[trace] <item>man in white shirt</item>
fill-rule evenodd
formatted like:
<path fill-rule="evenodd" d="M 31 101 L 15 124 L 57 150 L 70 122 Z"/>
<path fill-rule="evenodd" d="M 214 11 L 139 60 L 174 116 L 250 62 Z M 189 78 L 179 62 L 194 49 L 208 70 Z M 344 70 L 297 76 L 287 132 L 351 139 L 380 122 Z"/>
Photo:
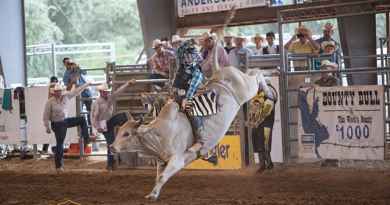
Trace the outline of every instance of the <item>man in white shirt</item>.
<path fill-rule="evenodd" d="M 80 94 L 91 84 L 87 83 L 83 85 L 70 91 L 66 92 L 64 87 L 58 84 L 53 88 L 49 91 L 53 94 L 48 100 L 45 107 L 43 118 L 44 125 L 48 134 L 53 130 L 55 135 L 56 141 L 55 162 L 55 166 L 58 172 L 63 172 L 63 155 L 64 151 L 63 146 L 66 135 L 67 129 L 71 127 L 79 126 L 81 130 L 81 135 L 84 139 L 86 145 L 90 142 L 89 133 L 85 117 L 68 117 L 67 109 L 69 105 L 70 100 Z M 51 121 L 51 128 L 50 130 L 49 123 Z"/>
<path fill-rule="evenodd" d="M 272 32 L 268 32 L 266 35 L 266 40 L 268 44 L 267 46 L 263 48 L 263 53 L 264 55 L 271 54 L 279 54 L 279 45 L 275 45 L 274 42 L 275 38 L 275 34 Z"/>
<path fill-rule="evenodd" d="M 101 85 L 97 87 L 100 95 L 95 101 L 92 105 L 91 118 L 92 116 L 92 125 L 98 132 L 103 134 L 106 140 L 107 146 L 107 170 L 111 171 L 114 167 L 114 156 L 112 150 L 110 146 L 115 140 L 115 135 L 114 130 L 116 126 L 120 126 L 127 122 L 128 118 L 127 113 L 123 113 L 113 114 L 113 104 L 117 96 L 121 93 L 125 91 L 128 86 L 135 83 L 135 80 L 130 80 L 123 85 L 110 95 L 111 91 L 106 84 Z"/>
<path fill-rule="evenodd" d="M 232 50 L 230 52 L 228 56 L 229 58 L 230 65 L 236 67 L 236 68 L 240 68 L 241 65 L 245 64 L 246 56 L 251 56 L 252 54 L 251 50 L 245 47 L 244 46 L 245 41 L 246 39 L 243 35 L 239 35 L 234 39 L 236 47 Z"/>
<path fill-rule="evenodd" d="M 264 40 L 262 36 L 261 35 L 257 33 L 253 38 L 253 42 L 255 43 L 255 46 L 250 48 L 252 50 L 252 54 L 255 55 L 263 55 L 263 46 L 262 44 Z"/>

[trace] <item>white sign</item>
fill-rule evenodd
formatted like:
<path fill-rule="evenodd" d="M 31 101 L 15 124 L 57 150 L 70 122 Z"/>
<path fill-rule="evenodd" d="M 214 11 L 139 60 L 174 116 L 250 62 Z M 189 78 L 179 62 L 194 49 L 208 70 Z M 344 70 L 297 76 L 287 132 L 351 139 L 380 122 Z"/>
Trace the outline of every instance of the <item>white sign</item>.
<path fill-rule="evenodd" d="M 11 111 L 5 110 L 2 109 L 3 98 L 4 94 L 4 89 L 0 89 L 0 144 L 20 144 L 21 139 L 20 134 L 20 119 L 19 104 L 19 100 L 14 100 L 13 97 L 13 90 L 11 90 L 12 100 L 12 109 Z"/>
<path fill-rule="evenodd" d="M 283 162 L 283 153 L 281 125 L 281 118 L 280 105 L 279 84 L 279 77 L 272 77 L 270 80 L 272 85 L 275 89 L 278 94 L 278 99 L 275 105 L 275 118 L 274 125 L 272 131 L 272 138 L 271 153 L 271 157 L 273 162 Z"/>
<path fill-rule="evenodd" d="M 178 15 L 179 17 L 183 17 L 186 15 L 217 12 L 230 10 L 233 6 L 236 6 L 236 9 L 255 7 L 265 6 L 267 1 L 263 0 L 177 0 Z"/>
<path fill-rule="evenodd" d="M 45 105 L 48 99 L 48 93 L 49 89 L 48 86 L 40 86 L 38 87 L 30 87 L 25 90 L 26 104 L 27 126 L 27 138 L 28 144 L 56 144 L 56 141 L 53 132 L 51 134 L 47 134 L 43 122 L 43 114 Z M 67 130 L 67 134 L 65 139 L 65 143 L 78 143 L 78 138 L 79 140 L 77 129 L 76 127 Z M 72 117 L 76 116 L 76 102 L 74 97 L 70 102 L 70 106 L 68 109 L 68 116 Z"/>
<path fill-rule="evenodd" d="M 348 87 L 313 87 L 301 88 L 298 95 L 298 102 L 300 114 L 300 119 L 298 124 L 299 130 L 299 157 L 304 158 L 348 159 L 373 160 L 384 160 L 384 106 L 383 102 L 384 96 L 384 90 L 382 86 L 350 86 Z"/>

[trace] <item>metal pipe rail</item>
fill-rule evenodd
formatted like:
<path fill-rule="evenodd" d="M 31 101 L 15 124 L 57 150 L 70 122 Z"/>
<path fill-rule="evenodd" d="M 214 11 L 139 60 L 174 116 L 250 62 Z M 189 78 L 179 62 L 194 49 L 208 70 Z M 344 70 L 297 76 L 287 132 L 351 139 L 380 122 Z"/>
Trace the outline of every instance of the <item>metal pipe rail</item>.
<path fill-rule="evenodd" d="M 135 83 L 147 83 L 145 84 L 152 83 L 160 83 L 169 82 L 169 79 L 141 79 L 139 80 L 135 80 Z M 112 84 L 123 84 L 129 81 L 121 81 L 117 80 L 119 81 L 112 81 Z"/>
<path fill-rule="evenodd" d="M 376 68 L 378 67 L 363 67 L 361 68 L 351 69 L 333 70 L 316 70 L 298 71 L 287 71 L 287 74 L 290 75 L 303 75 L 319 73 L 340 73 L 347 74 L 351 73 L 370 72 L 382 72 L 387 73 L 385 72 L 390 72 L 390 67 Z"/>

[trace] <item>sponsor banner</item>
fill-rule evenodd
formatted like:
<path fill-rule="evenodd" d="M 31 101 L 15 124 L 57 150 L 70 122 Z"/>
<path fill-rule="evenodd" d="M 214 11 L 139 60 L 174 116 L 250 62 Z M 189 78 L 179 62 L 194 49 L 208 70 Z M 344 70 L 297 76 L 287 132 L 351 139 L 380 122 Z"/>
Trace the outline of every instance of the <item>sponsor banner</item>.
<path fill-rule="evenodd" d="M 240 169 L 242 166 L 242 160 L 240 140 L 240 135 L 226 135 L 219 143 L 216 147 L 215 147 L 209 152 L 208 156 L 214 155 L 218 157 L 218 161 L 215 165 L 211 163 L 201 159 L 195 161 L 186 167 L 188 169 Z"/>
<path fill-rule="evenodd" d="M 299 132 L 299 158 L 305 158 L 348 159 L 373 160 L 384 160 L 384 90 L 382 86 L 374 86 L 325 87 L 308 87 L 299 89 L 298 100 L 300 118 L 298 122 Z"/>
<path fill-rule="evenodd" d="M 20 117 L 19 100 L 13 98 L 13 90 L 11 90 L 12 110 L 3 110 L 3 106 L 4 89 L 0 89 L 0 144 L 20 144 L 21 139 L 20 130 Z"/>
<path fill-rule="evenodd" d="M 49 89 L 48 86 L 38 86 L 36 87 L 30 87 L 25 90 L 25 101 L 27 120 L 27 138 L 28 144 L 56 144 L 55 137 L 53 131 L 49 134 L 47 134 L 43 122 L 43 114 L 46 103 L 48 99 L 48 93 Z M 78 143 L 78 132 L 76 127 L 67 129 L 67 135 L 65 139 L 65 143 Z M 76 98 L 73 98 L 69 104 L 68 111 L 68 116 L 72 117 L 76 116 Z"/>
<path fill-rule="evenodd" d="M 255 7 L 266 6 L 266 1 L 264 0 L 177 0 L 178 15 L 179 17 L 183 17 L 186 15 L 191 15 L 195 14 L 208 13 L 224 11 L 230 10 L 233 6 L 236 6 L 236 9 Z"/>

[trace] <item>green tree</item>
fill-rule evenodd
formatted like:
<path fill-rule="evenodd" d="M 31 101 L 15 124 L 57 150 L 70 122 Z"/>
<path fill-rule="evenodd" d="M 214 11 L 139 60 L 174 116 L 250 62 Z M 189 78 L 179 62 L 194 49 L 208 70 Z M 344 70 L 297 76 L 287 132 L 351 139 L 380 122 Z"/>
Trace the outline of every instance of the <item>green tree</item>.
<path fill-rule="evenodd" d="M 37 44 L 56 43 L 61 42 L 63 38 L 63 34 L 60 28 L 48 18 L 48 13 L 50 9 L 47 4 L 47 0 L 42 0 L 38 1 L 34 0 L 27 0 L 25 5 L 26 39 L 26 44 L 29 45 Z M 52 72 L 50 55 L 36 55 L 30 56 L 30 54 L 27 58 L 27 73 L 28 77 L 49 77 Z"/>

